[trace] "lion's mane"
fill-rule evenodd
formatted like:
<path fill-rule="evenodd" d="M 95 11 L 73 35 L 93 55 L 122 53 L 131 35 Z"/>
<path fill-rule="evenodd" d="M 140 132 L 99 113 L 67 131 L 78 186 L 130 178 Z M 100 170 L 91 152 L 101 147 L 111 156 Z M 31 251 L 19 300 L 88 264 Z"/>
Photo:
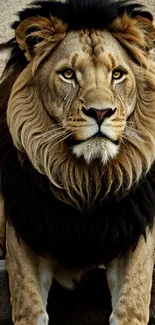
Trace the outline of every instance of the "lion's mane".
<path fill-rule="evenodd" d="M 155 156 L 155 65 L 147 53 L 153 46 L 155 32 L 151 20 L 151 15 L 143 12 L 140 6 L 117 1 L 115 5 L 111 2 L 103 1 L 103 6 L 96 1 L 89 1 L 85 7 L 72 0 L 67 4 L 48 1 L 44 3 L 40 2 L 34 7 L 26 10 L 19 15 L 21 20 L 42 15 L 45 19 L 50 17 L 50 12 L 57 17 L 56 30 L 59 35 L 55 46 L 61 41 L 68 29 L 93 28 L 101 28 L 108 27 L 113 35 L 127 51 L 133 60 L 133 69 L 136 80 L 137 96 L 136 106 L 128 121 L 129 129 L 121 143 L 121 148 L 116 158 L 103 165 L 97 160 L 87 165 L 83 158 L 78 159 L 70 153 L 67 141 L 56 141 L 56 128 L 50 129 L 51 119 L 44 108 L 37 86 L 37 70 L 40 64 L 49 54 L 52 50 L 53 44 L 47 42 L 49 35 L 41 33 L 37 26 L 25 27 L 26 33 L 29 28 L 32 34 L 31 43 L 33 43 L 35 38 L 40 40 L 35 49 L 35 57 L 28 65 L 28 61 L 32 54 L 29 47 L 24 47 L 27 59 L 24 57 L 19 26 L 19 22 L 14 23 L 14 28 L 18 30 L 20 49 L 14 39 L 6 46 L 13 47 L 11 57 L 5 69 L 0 87 L 2 96 L 0 101 L 1 111 L 0 125 L 1 131 L 0 152 L 0 163 L 2 171 L 2 189 L 6 204 L 6 208 L 19 236 L 23 237 L 28 244 L 36 251 L 40 253 L 51 253 L 55 256 L 59 255 L 56 246 L 59 246 L 60 262 L 68 267 L 70 262 L 77 268 L 80 264 L 94 264 L 91 260 L 93 255 L 86 259 L 87 250 L 82 254 L 85 241 L 85 231 L 89 232 L 88 241 L 88 251 L 90 238 L 94 238 L 91 247 L 95 254 L 97 248 L 99 257 L 95 257 L 95 265 L 100 263 L 101 255 L 105 261 L 118 255 L 124 246 L 126 251 L 130 246 L 135 246 L 141 233 L 145 233 L 146 225 L 152 225 L 155 208 L 154 201 L 153 165 Z M 79 257 L 83 261 L 74 260 L 73 256 L 66 257 L 65 253 L 73 243 L 75 234 L 77 235 L 77 241 L 75 245 L 75 251 L 82 235 Z M 41 239 L 47 228 L 51 229 L 46 239 Z M 51 228 L 50 216 L 54 213 L 57 217 L 57 222 L 55 217 Z M 34 234 L 36 221 L 40 220 L 36 233 L 36 239 Z M 48 242 L 57 235 L 61 241 Z M 47 25 L 45 20 L 41 21 L 43 28 Z M 35 209 L 33 202 L 40 202 Z M 75 224 L 71 221 L 73 214 L 75 218 Z M 63 219 L 64 231 L 60 224 Z M 94 19 L 94 9 L 98 18 Z M 83 222 L 81 221 L 86 211 L 86 215 Z M 117 202 L 119 207 L 115 213 Z M 102 234 L 97 231 L 102 228 Z M 51 32 L 49 25 L 47 32 Z M 25 218 L 25 213 L 30 216 Z M 51 204 L 54 212 L 51 212 Z M 102 216 L 104 212 L 104 223 Z M 67 246 L 63 247 L 65 241 Z M 62 236 L 58 235 L 59 230 Z M 88 228 L 88 218 L 90 223 Z M 97 226 L 102 223 L 102 227 Z M 135 17 L 139 17 L 136 21 Z"/>
<path fill-rule="evenodd" d="M 10 98 L 7 112 L 9 128 L 15 145 L 20 152 L 25 152 L 35 168 L 40 172 L 46 175 L 50 181 L 52 190 L 58 198 L 70 204 L 83 208 L 83 204 L 87 204 L 90 209 L 99 195 L 102 200 L 112 187 L 117 191 L 124 193 L 128 190 L 144 176 L 149 171 L 155 156 L 155 135 L 154 120 L 155 108 L 154 104 L 155 100 L 155 81 L 154 77 L 155 67 L 146 55 L 147 46 L 152 47 L 152 42 L 154 38 L 154 30 L 150 28 L 148 35 L 144 29 L 144 36 L 139 27 L 142 22 L 135 22 L 133 18 L 135 14 L 142 14 L 137 5 L 124 7 L 128 13 L 118 17 L 122 9 L 122 5 L 116 3 L 113 11 L 110 13 L 111 5 L 103 2 L 103 6 L 102 10 L 107 20 L 103 23 L 109 26 L 109 29 L 122 45 L 130 52 L 133 59 L 133 70 L 136 78 L 137 92 L 137 100 L 136 107 L 130 117 L 128 122 L 129 128 L 121 144 L 121 148 L 116 158 L 112 160 L 105 166 L 96 161 L 88 166 L 83 159 L 76 159 L 69 151 L 68 145 L 66 141 L 57 141 L 57 128 L 51 130 L 51 119 L 44 108 L 37 87 L 37 69 L 40 63 L 48 54 L 51 50 L 51 46 L 44 40 L 37 45 L 34 59 L 21 74 L 14 85 L 12 94 Z M 100 23 L 104 26 L 99 19 L 95 21 L 91 19 L 92 11 L 94 4 L 92 0 L 92 7 L 84 9 L 87 11 L 87 21 L 83 22 L 84 18 L 80 14 L 80 8 L 74 8 L 74 13 L 71 5 L 51 3 L 40 4 L 44 10 L 41 14 L 47 16 L 51 10 L 53 15 L 60 5 L 58 16 L 62 16 L 64 24 L 57 24 L 56 28 L 60 35 L 64 34 L 67 22 L 69 22 L 69 28 L 78 28 L 85 23 L 88 26 L 95 28 L 100 27 Z M 12 74 L 18 75 L 17 71 L 11 71 L 16 69 L 20 72 L 25 65 L 24 58 L 16 44 L 15 43 L 14 48 L 15 58 L 13 54 L 9 64 L 10 66 L 4 74 L 4 88 L 6 82 Z M 33 14 L 34 9 L 30 9 L 21 14 L 21 19 L 27 18 Z M 39 14 L 41 9 L 39 7 L 34 15 Z M 100 6 L 96 8 L 98 15 L 100 11 Z M 17 28 L 18 22 L 13 25 Z M 23 100 L 26 102 L 23 109 Z M 147 31 L 148 26 L 143 25 Z M 68 16 L 71 10 L 72 16 Z M 67 5 L 68 11 L 65 10 Z M 102 188 L 105 183 L 106 187 Z"/>

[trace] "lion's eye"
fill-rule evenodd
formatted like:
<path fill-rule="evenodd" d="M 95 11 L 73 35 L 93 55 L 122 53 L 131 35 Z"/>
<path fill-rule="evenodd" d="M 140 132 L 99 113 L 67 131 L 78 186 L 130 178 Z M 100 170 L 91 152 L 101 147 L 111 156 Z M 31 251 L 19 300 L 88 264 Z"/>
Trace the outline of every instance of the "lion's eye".
<path fill-rule="evenodd" d="M 120 70 L 114 70 L 112 74 L 112 78 L 116 80 L 118 80 L 122 78 L 125 73 L 124 71 Z"/>
<path fill-rule="evenodd" d="M 60 72 L 63 78 L 70 80 L 71 79 L 75 78 L 75 72 L 73 70 L 68 68 L 69 69 L 66 69 Z"/>

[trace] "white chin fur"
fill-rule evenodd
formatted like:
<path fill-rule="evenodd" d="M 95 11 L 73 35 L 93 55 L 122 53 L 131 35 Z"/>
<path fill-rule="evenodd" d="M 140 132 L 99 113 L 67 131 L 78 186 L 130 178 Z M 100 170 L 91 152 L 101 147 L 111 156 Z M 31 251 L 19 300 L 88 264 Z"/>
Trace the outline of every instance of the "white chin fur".
<path fill-rule="evenodd" d="M 88 165 L 89 164 L 94 160 L 97 159 L 100 159 L 104 165 L 105 164 L 111 159 L 114 158 L 118 153 L 119 149 L 119 145 L 117 145 L 113 143 L 109 140 L 105 140 L 104 142 L 103 140 L 98 143 L 99 142 L 93 141 L 87 142 L 87 141 L 77 145 L 74 145 L 72 149 L 73 154 L 74 154 L 78 157 L 76 158 L 83 157 Z"/>

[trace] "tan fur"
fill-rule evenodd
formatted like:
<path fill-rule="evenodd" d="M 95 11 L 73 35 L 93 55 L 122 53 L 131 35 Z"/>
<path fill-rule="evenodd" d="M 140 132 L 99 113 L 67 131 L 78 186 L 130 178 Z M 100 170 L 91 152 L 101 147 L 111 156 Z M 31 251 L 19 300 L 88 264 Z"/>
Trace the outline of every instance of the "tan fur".
<path fill-rule="evenodd" d="M 48 316 L 46 312 L 47 299 L 53 276 L 63 285 L 71 289 L 72 279 L 79 280 L 80 273 L 78 274 L 58 267 L 56 262 L 50 259 L 44 259 L 37 256 L 20 240 L 20 244 L 17 240 L 15 232 L 12 226 L 8 223 L 7 228 L 7 267 L 9 275 L 12 308 L 14 325 L 32 325 L 44 325 L 48 325 Z M 147 240 L 142 236 L 135 251 L 131 251 L 122 258 L 117 258 L 107 265 L 106 270 L 108 283 L 112 296 L 112 305 L 113 311 L 110 318 L 110 325 L 147 325 L 149 317 L 150 294 L 151 290 L 155 248 L 155 228 L 151 231 L 147 232 Z"/>
<path fill-rule="evenodd" d="M 28 60 L 31 60 L 33 56 L 32 56 L 28 43 L 29 38 L 35 38 L 33 37 L 41 38 L 42 40 L 39 45 L 39 46 L 36 47 L 36 54 L 39 55 L 39 60 L 43 60 L 44 57 L 48 55 L 47 50 L 49 44 L 50 51 L 65 37 L 67 28 L 67 24 L 64 23 L 56 18 L 51 16 L 50 20 L 44 17 L 31 17 L 27 19 L 24 20 L 18 27 L 16 31 L 16 38 L 19 45 L 21 49 L 25 51 L 25 55 Z M 30 33 L 32 27 L 33 31 L 31 32 Z M 41 49 L 43 55 L 41 55 Z M 43 50 L 46 48 L 46 51 Z M 36 29 L 36 31 L 33 30 Z"/>
<path fill-rule="evenodd" d="M 15 145 L 19 152 L 20 158 L 25 151 L 34 167 L 41 173 L 47 175 L 53 192 L 57 198 L 82 210 L 84 204 L 87 209 L 92 209 L 95 202 L 99 203 L 113 187 L 119 198 L 136 182 L 148 172 L 155 158 L 155 128 L 154 124 L 155 108 L 155 64 L 149 59 L 149 53 L 152 49 L 155 32 L 152 24 L 147 19 L 140 17 L 132 19 L 125 14 L 122 18 L 117 18 L 106 30 L 83 30 L 66 32 L 67 26 L 51 17 L 51 21 L 41 17 L 33 17 L 21 23 L 16 32 L 17 42 L 24 51 L 29 63 L 23 71 L 19 73 L 11 90 L 7 112 L 7 122 Z M 55 261 L 41 258 L 32 253 L 22 241 L 18 242 L 13 228 L 8 223 L 7 228 L 7 265 L 9 276 L 14 325 L 48 325 L 46 307 L 48 292 L 54 276 L 64 285 L 71 286 L 74 275 L 66 270 L 59 269 Z M 151 281 L 154 259 L 154 231 L 147 233 L 146 243 L 142 237 L 135 252 L 129 252 L 125 257 L 115 260 L 107 266 L 107 276 L 112 296 L 113 312 L 110 319 L 110 325 L 146 325 L 148 321 L 148 311 L 150 299 Z M 100 111 L 109 107 L 113 110 L 113 114 L 102 122 L 101 131 L 110 138 L 92 138 L 98 127 L 93 117 L 84 114 L 83 107 L 87 110 L 92 107 Z M 112 71 L 121 66 L 126 72 L 120 82 L 112 79 Z M 76 79 L 65 79 L 61 71 L 67 68 L 73 69 L 76 74 Z M 33 52 L 28 44 L 29 37 L 41 37 L 43 40 L 37 44 Z M 13 72 L 7 71 L 3 76 L 8 80 Z M 83 143 L 70 145 L 70 138 Z M 37 27 L 37 31 L 30 32 L 31 28 Z M 113 142 L 119 141 L 118 146 Z M 118 182 L 114 183 L 117 175 Z M 103 183 L 105 187 L 103 192 Z"/>
<path fill-rule="evenodd" d="M 14 229 L 8 223 L 7 228 L 7 259 L 6 257 L 7 268 L 9 275 L 9 280 L 11 297 L 12 311 L 12 318 L 15 325 L 26 325 L 30 324 L 37 325 L 48 325 L 48 316 L 46 312 L 47 298 L 48 292 L 52 283 L 53 274 L 51 261 L 42 258 L 32 253 L 31 251 L 22 241 L 18 242 Z"/>
<path fill-rule="evenodd" d="M 130 252 L 122 258 L 118 258 L 108 265 L 106 272 L 110 290 L 112 295 L 112 308 L 113 310 L 110 319 L 110 325 L 144 325 L 148 324 L 149 318 L 149 308 L 151 295 L 152 277 L 153 268 L 154 264 L 155 242 L 155 226 L 154 230 L 147 233 L 147 240 L 145 241 L 144 237 L 141 237 L 138 246 L 134 252 Z"/>
<path fill-rule="evenodd" d="M 91 31 L 91 35 L 87 30 L 69 32 L 63 41 L 48 57 L 41 65 L 39 52 L 17 79 L 12 90 L 7 113 L 8 124 L 16 147 L 21 151 L 26 151 L 35 168 L 40 172 L 48 176 L 53 193 L 62 200 L 68 203 L 82 208 L 84 201 L 88 203 L 88 208 L 92 208 L 95 199 L 101 194 L 101 200 L 110 190 L 116 175 L 118 180 L 115 189 L 120 197 L 120 191 L 125 192 L 148 171 L 155 157 L 155 131 L 153 117 L 155 113 L 155 81 L 154 77 L 155 65 L 149 58 L 145 50 L 151 43 L 154 34 L 152 25 L 145 19 L 131 20 L 125 14 L 121 22 L 117 19 L 109 28 L 112 33 L 119 42 L 126 46 L 141 63 L 141 66 L 129 58 L 125 51 L 108 31 Z M 100 108 L 109 107 L 117 107 L 116 113 L 110 118 L 103 122 L 103 129 L 115 140 L 119 140 L 121 144 L 117 146 L 104 139 L 98 139 L 87 140 L 92 134 L 92 129 L 96 127 L 94 121 L 82 113 L 82 105 Z M 57 72 L 68 66 L 75 70 L 80 87 L 80 91 L 77 95 L 77 88 L 75 82 L 63 81 Z M 124 81 L 112 85 L 109 80 L 111 71 L 120 64 L 128 71 Z M 67 141 L 70 136 L 77 140 L 86 140 L 84 144 L 74 146 L 71 151 Z M 91 57 L 91 44 L 93 44 L 94 52 L 94 61 Z M 105 191 L 100 193 L 103 183 L 107 185 Z M 102 62 L 105 67 L 102 71 Z M 128 29 L 130 34 L 127 39 Z M 97 62 L 97 68 L 93 65 Z M 40 63 L 40 69 L 36 70 Z M 96 194 L 94 198 L 93 189 Z"/>
<path fill-rule="evenodd" d="M 33 253 L 22 241 L 18 242 L 15 232 L 12 226 L 8 222 L 7 227 L 7 256 L 6 260 L 8 273 L 9 273 L 9 280 L 11 297 L 12 311 L 12 318 L 15 325 L 48 325 L 48 317 L 46 310 L 48 295 L 52 282 L 53 277 L 63 286 L 67 287 L 69 289 L 74 289 L 75 281 L 79 281 L 82 273 L 83 272 L 69 271 L 58 266 L 56 262 L 49 258 L 42 258 Z"/>

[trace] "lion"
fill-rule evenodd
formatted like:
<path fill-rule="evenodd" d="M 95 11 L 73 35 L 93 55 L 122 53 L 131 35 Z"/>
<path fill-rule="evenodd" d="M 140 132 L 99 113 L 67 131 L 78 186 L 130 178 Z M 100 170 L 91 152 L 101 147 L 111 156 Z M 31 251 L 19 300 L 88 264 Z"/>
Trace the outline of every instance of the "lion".
<path fill-rule="evenodd" d="M 11 297 L 13 325 L 47 325 L 49 317 L 46 310 L 48 294 L 54 278 L 62 285 L 72 289 L 85 271 L 98 267 L 105 267 L 108 285 L 111 293 L 112 311 L 109 321 L 110 325 L 148 325 L 155 246 L 155 180 L 154 175 L 155 145 L 155 64 L 152 59 L 152 51 L 154 47 L 155 31 L 152 15 L 139 4 L 128 1 L 70 0 L 66 3 L 50 1 L 37 2 L 19 14 L 19 20 L 14 23 L 15 37 L 5 46 L 13 50 L 4 72 L 0 86 L 1 93 L 0 108 L 0 160 L 1 178 L 0 221 L 0 254 L 4 252 L 6 242 L 6 259 Z"/>

